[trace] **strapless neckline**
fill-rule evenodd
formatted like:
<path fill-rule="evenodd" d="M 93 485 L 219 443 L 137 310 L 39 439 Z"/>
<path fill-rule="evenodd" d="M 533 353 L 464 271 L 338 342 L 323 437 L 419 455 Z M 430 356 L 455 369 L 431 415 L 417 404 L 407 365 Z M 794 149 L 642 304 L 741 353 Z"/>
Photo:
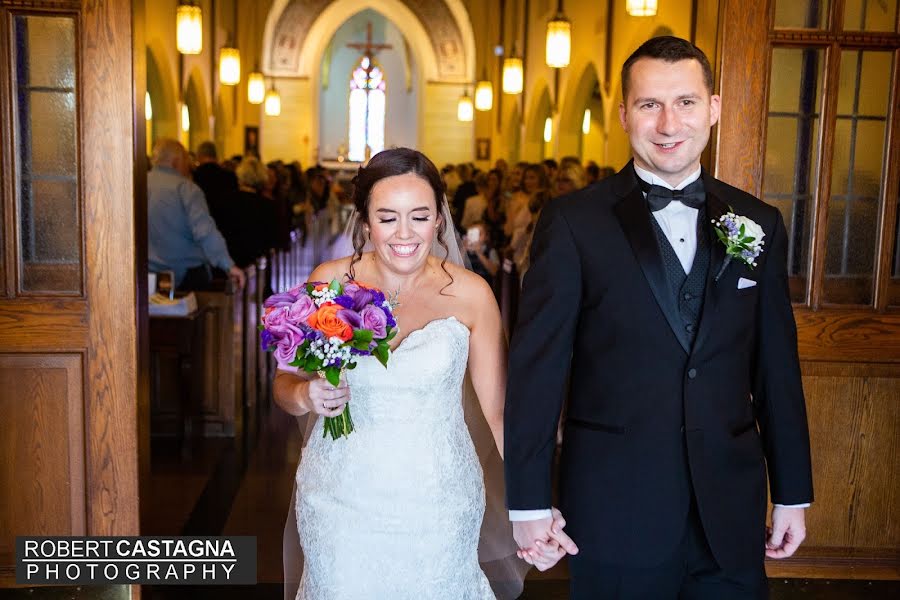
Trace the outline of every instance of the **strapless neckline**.
<path fill-rule="evenodd" d="M 421 327 L 412 331 L 403 338 L 397 346 L 397 347 L 391 350 L 391 353 L 396 353 L 401 350 L 409 339 L 423 333 L 433 326 L 445 322 L 455 323 L 464 329 L 465 329 L 467 336 L 471 333 L 468 327 L 457 319 L 456 317 L 451 315 L 446 317 L 441 317 L 431 320 Z"/>

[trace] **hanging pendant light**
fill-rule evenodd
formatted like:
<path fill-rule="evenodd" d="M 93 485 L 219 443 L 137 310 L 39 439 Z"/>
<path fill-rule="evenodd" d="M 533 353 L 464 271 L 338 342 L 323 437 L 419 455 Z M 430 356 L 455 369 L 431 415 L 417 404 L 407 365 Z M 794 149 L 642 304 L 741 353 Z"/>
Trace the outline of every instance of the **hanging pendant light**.
<path fill-rule="evenodd" d="M 266 94 L 264 75 L 256 69 L 248 75 L 247 85 L 248 101 L 252 104 L 261 104 L 264 102 Z"/>
<path fill-rule="evenodd" d="M 268 116 L 279 116 L 281 113 L 281 100 L 279 92 L 277 91 L 273 80 L 272 86 L 269 91 L 265 94 L 264 107 L 265 114 Z"/>
<path fill-rule="evenodd" d="M 468 93 L 468 88 L 466 88 L 463 95 L 458 99 L 457 114 L 458 120 L 462 122 L 469 122 L 473 121 L 474 115 L 474 108 L 472 100 Z"/>
<path fill-rule="evenodd" d="M 545 120 L 543 132 L 543 141 L 547 143 L 551 142 L 552 138 L 552 118 L 548 116 Z"/>
<path fill-rule="evenodd" d="M 475 108 L 480 111 L 488 111 L 492 109 L 493 105 L 493 89 L 492 82 L 486 79 L 477 82 L 475 93 Z"/>
<path fill-rule="evenodd" d="M 657 14 L 658 6 L 658 0 L 626 0 L 626 9 L 629 15 L 638 17 L 643 16 L 654 16 Z"/>
<path fill-rule="evenodd" d="M 181 108 L 181 127 L 183 132 L 186 132 L 190 131 L 190 117 L 189 110 L 186 103 L 182 103 Z"/>
<path fill-rule="evenodd" d="M 153 118 L 152 103 L 149 91 L 145 91 L 145 120 L 150 122 Z"/>
<path fill-rule="evenodd" d="M 200 54 L 202 50 L 202 12 L 200 7 L 195 5 L 193 1 L 179 4 L 176 10 L 176 42 L 177 50 L 183 54 Z"/>
<path fill-rule="evenodd" d="M 503 61 L 502 82 L 502 87 L 503 93 L 512 95 L 521 93 L 523 89 L 523 62 L 521 58 L 517 57 L 508 57 Z"/>
<path fill-rule="evenodd" d="M 562 0 L 559 0 L 557 15 L 547 24 L 546 47 L 545 61 L 548 66 L 554 68 L 562 68 L 566 67 L 570 64 L 571 50 L 571 22 L 564 16 L 562 5 Z"/>
<path fill-rule="evenodd" d="M 221 48 L 219 54 L 219 73 L 220 83 L 224 85 L 237 85 L 240 81 L 240 72 L 241 68 L 240 61 L 240 54 L 238 48 L 228 45 Z"/>
<path fill-rule="evenodd" d="M 591 111 L 588 107 L 584 112 L 582 126 L 582 133 L 586 135 L 590 133 L 591 115 Z"/>

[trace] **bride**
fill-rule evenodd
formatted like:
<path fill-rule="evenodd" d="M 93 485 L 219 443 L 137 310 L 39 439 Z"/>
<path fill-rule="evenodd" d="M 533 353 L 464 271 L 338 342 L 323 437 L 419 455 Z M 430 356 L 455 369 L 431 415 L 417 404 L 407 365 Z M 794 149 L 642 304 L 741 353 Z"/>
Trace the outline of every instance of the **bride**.
<path fill-rule="evenodd" d="M 354 255 L 319 265 L 309 279 L 322 282 L 348 277 L 396 297 L 398 330 L 387 369 L 371 357 L 362 359 L 336 389 L 323 379 L 305 377 L 293 368 L 281 364 L 274 385 L 275 401 L 291 415 L 311 415 L 297 473 L 294 502 L 299 548 L 286 540 L 285 574 L 286 594 L 294 594 L 290 580 L 303 563 L 297 599 L 417 598 L 478 599 L 518 596 L 528 564 L 518 558 L 505 512 L 498 449 L 502 449 L 506 362 L 506 344 L 496 301 L 485 280 L 446 257 L 458 252 L 440 177 L 433 163 L 418 151 L 402 148 L 377 153 L 354 179 L 354 202 L 358 213 L 353 232 Z M 355 431 L 336 441 L 322 436 L 322 416 L 338 416 L 352 400 Z M 466 407 L 464 388 L 467 369 L 478 402 Z M 559 548 L 548 548 L 546 557 L 530 556 L 528 562 L 552 561 Z M 485 473 L 490 489 L 485 493 Z"/>

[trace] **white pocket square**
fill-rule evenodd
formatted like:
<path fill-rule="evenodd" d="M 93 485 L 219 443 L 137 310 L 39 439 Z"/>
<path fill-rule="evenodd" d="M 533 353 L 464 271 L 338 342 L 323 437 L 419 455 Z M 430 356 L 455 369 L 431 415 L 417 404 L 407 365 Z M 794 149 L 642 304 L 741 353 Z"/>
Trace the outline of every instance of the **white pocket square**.
<path fill-rule="evenodd" d="M 742 277 L 738 279 L 737 288 L 739 290 L 753 287 L 757 285 L 756 281 L 748 279 Z"/>

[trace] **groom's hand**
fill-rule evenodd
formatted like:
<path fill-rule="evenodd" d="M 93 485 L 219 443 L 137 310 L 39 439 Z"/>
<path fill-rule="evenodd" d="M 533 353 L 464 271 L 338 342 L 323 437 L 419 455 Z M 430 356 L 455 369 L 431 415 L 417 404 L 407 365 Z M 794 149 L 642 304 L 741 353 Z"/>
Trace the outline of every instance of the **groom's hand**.
<path fill-rule="evenodd" d="M 543 571 L 550 569 L 566 554 L 576 554 L 578 550 L 577 546 L 563 530 L 566 523 L 559 510 L 553 507 L 552 512 L 552 518 L 548 518 L 528 521 L 513 521 L 513 529 L 514 537 L 520 549 L 517 553 L 519 557 Z"/>
<path fill-rule="evenodd" d="M 775 559 L 783 559 L 793 555 L 805 538 L 806 534 L 805 521 L 805 508 L 798 508 L 775 506 L 772 513 L 772 526 L 768 530 L 768 535 L 765 553 L 767 557 Z"/>

